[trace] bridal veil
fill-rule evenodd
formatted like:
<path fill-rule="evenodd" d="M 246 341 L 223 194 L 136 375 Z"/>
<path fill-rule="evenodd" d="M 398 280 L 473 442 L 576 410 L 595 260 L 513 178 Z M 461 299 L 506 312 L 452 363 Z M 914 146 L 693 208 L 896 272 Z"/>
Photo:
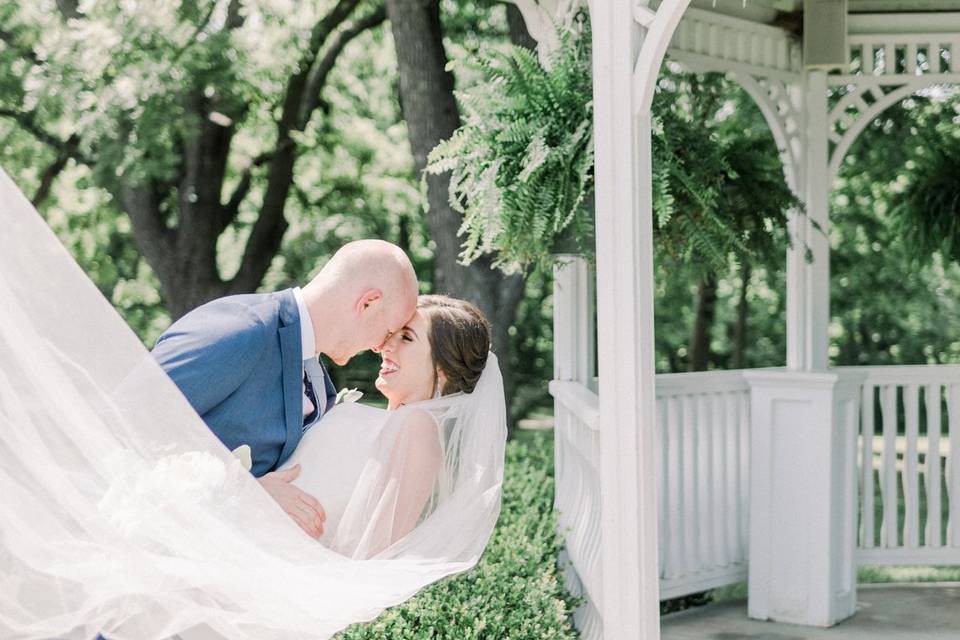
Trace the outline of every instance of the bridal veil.
<path fill-rule="evenodd" d="M 423 408 L 436 418 L 442 435 L 442 463 L 428 501 L 399 537 L 378 528 L 398 502 L 389 485 L 392 447 L 385 445 L 366 471 L 377 493 L 358 496 L 345 529 L 352 558 L 323 547 L 305 535 L 216 439 L 103 296 L 81 270 L 5 173 L 0 169 L 0 638 L 89 638 L 101 633 L 112 640 L 166 638 L 200 629 L 231 639 L 325 638 L 352 623 L 369 620 L 430 583 L 475 565 L 499 515 L 506 429 L 502 382 L 493 354 L 474 393 L 427 401 Z"/>

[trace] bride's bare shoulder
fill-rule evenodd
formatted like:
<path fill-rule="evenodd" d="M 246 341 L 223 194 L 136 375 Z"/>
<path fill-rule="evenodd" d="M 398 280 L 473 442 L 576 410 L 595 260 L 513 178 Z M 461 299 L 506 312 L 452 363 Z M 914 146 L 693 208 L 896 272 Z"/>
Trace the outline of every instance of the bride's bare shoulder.
<path fill-rule="evenodd" d="M 438 426 L 437 419 L 433 412 L 415 405 L 410 405 L 401 408 L 393 412 L 395 414 L 391 420 L 395 427 L 409 437 L 423 437 L 436 434 Z"/>

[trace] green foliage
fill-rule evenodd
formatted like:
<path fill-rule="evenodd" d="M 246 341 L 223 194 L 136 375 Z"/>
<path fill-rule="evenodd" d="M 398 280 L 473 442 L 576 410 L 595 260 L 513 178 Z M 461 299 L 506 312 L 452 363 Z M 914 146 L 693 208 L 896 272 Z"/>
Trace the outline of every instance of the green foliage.
<path fill-rule="evenodd" d="M 536 53 L 521 47 L 510 47 L 506 52 L 487 47 L 477 56 L 455 64 L 481 76 L 482 82 L 469 91 L 457 93 L 463 108 L 463 126 L 430 154 L 427 173 L 451 172 L 450 203 L 465 215 L 460 233 L 465 237 L 462 259 L 466 264 L 485 254 L 497 253 L 494 264 L 508 269 L 533 264 L 544 265 L 550 262 L 549 252 L 558 236 L 569 228 L 577 239 L 589 237 L 591 222 L 582 205 L 592 181 L 592 89 L 590 75 L 590 39 L 588 30 L 581 37 L 565 33 L 562 46 L 551 57 L 548 69 L 541 65 Z"/>
<path fill-rule="evenodd" d="M 954 132 L 933 130 L 921 136 L 925 144 L 919 146 L 908 161 L 909 171 L 906 184 L 893 198 L 891 216 L 907 247 L 920 262 L 928 262 L 933 253 L 940 252 L 944 260 L 960 263 L 960 136 Z"/>
<path fill-rule="evenodd" d="M 693 266 L 696 275 L 723 274 L 729 270 L 731 255 L 738 261 L 761 264 L 775 256 L 780 260 L 790 240 L 787 230 L 788 211 L 802 209 L 800 202 L 786 184 L 778 151 L 765 126 L 760 129 L 750 126 L 752 104 L 734 82 L 720 74 L 691 74 L 672 71 L 668 65 L 662 73 L 652 108 L 658 127 L 653 135 L 654 185 L 654 211 L 656 215 L 657 249 L 663 257 Z"/>
<path fill-rule="evenodd" d="M 902 227 L 908 221 L 904 194 L 910 191 L 909 185 L 925 181 L 926 161 L 917 162 L 933 145 L 953 148 L 945 152 L 955 154 L 958 141 L 952 134 L 960 120 L 960 94 L 947 91 L 912 97 L 888 109 L 867 127 L 845 158 L 831 201 L 831 361 L 835 364 L 939 364 L 960 362 L 960 266 L 943 255 L 919 254 Z M 956 185 L 944 185 L 955 192 Z"/>
<path fill-rule="evenodd" d="M 491 540 L 477 567 L 470 571 L 432 585 L 407 602 L 389 610 L 371 623 L 352 626 L 337 636 L 338 640 L 378 640 L 385 638 L 456 640 L 480 638 L 522 640 L 575 639 L 577 634 L 571 625 L 571 612 L 578 605 L 563 589 L 556 562 L 561 543 L 556 531 L 556 517 L 552 507 L 554 489 L 552 443 L 538 434 L 529 444 L 515 440 L 508 443 L 501 515 Z"/>
<path fill-rule="evenodd" d="M 584 27 L 582 34 L 560 33 L 561 46 L 551 54 L 546 67 L 526 49 L 514 48 L 504 52 L 488 47 L 471 61 L 460 63 L 479 78 L 474 88 L 459 94 L 466 114 L 463 126 L 431 153 L 428 172 L 452 171 L 450 202 L 465 215 L 460 234 L 464 237 L 463 261 L 469 262 L 484 254 L 495 254 L 495 265 L 508 269 L 550 266 L 558 249 L 592 255 L 593 136 L 590 30 Z M 732 126 L 724 126 L 714 117 L 731 94 L 731 83 L 719 75 L 696 76 L 666 73 L 654 101 L 653 159 L 654 208 L 659 247 L 674 259 L 715 271 L 726 269 L 730 253 L 754 259 L 786 244 L 786 211 L 800 205 L 784 183 L 775 147 L 755 149 L 756 139 L 740 137 Z"/>

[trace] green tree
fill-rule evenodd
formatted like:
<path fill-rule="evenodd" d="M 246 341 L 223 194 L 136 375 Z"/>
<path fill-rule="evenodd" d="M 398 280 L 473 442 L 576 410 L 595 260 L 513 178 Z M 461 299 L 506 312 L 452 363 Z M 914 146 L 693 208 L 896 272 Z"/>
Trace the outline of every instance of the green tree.
<path fill-rule="evenodd" d="M 129 216 L 133 239 L 157 278 L 173 318 L 216 296 L 256 290 L 267 272 L 290 225 L 286 215 L 289 196 L 295 190 L 298 161 L 308 153 L 329 112 L 322 94 L 342 52 L 353 39 L 385 20 L 384 8 L 354 0 L 278 8 L 273 5 L 211 0 L 206 2 L 143 4 L 92 3 L 81 14 L 76 3 L 59 2 L 52 6 L 5 2 L 0 8 L 2 31 L 0 114 L 49 148 L 32 197 L 38 205 L 49 196 L 54 179 L 73 162 L 90 168 L 89 179 L 109 195 L 109 203 Z"/>

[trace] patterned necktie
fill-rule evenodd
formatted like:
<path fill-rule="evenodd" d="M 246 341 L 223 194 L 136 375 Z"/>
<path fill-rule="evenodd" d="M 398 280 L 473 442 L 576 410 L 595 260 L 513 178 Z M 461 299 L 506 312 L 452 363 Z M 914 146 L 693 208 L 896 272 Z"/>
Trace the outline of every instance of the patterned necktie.
<path fill-rule="evenodd" d="M 303 417 L 303 430 L 316 419 L 319 409 L 315 391 L 309 377 L 305 370 L 304 372 L 303 379 L 304 393 L 307 398 L 312 404 L 314 408 L 312 412 Z"/>
<path fill-rule="evenodd" d="M 323 370 L 317 358 L 312 358 L 304 361 L 304 388 L 306 396 L 313 403 L 314 411 L 304 418 L 304 430 L 317 419 L 318 413 L 322 414 L 326 409 L 326 389 Z"/>

